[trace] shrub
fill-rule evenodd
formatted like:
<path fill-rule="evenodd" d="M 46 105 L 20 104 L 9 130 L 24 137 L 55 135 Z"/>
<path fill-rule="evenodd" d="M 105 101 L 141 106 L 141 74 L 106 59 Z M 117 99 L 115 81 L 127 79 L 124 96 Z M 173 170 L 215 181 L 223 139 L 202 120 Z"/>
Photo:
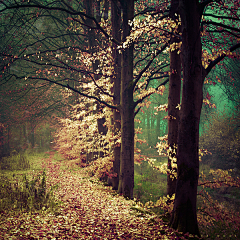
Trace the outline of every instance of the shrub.
<path fill-rule="evenodd" d="M 204 134 L 201 135 L 199 145 L 200 143 L 200 148 L 206 149 L 212 153 L 212 156 L 208 156 L 203 158 L 203 160 L 207 160 L 209 162 L 211 167 L 217 168 L 221 167 L 223 169 L 236 168 L 240 168 L 240 164 L 239 160 L 240 154 L 240 129 L 239 114 L 225 114 L 221 115 L 217 114 L 212 114 L 210 123 L 206 124 Z"/>
<path fill-rule="evenodd" d="M 104 158 L 100 158 L 90 163 L 86 170 L 90 176 L 94 176 L 99 179 L 101 180 L 105 179 L 106 180 L 108 176 L 112 177 L 112 173 L 111 175 L 113 165 L 113 161 L 111 157 L 102 157 Z"/>
<path fill-rule="evenodd" d="M 8 157 L 3 157 L 0 161 L 0 169 L 3 170 L 11 170 L 9 171 L 18 170 L 22 170 L 29 169 L 30 167 L 29 161 L 25 155 L 21 153 L 16 153 L 18 152 L 14 150 Z"/>
<path fill-rule="evenodd" d="M 24 210 L 24 209 L 28 211 L 37 210 L 53 207 L 55 204 L 53 198 L 53 191 L 54 187 L 48 190 L 47 191 L 46 184 L 46 175 L 44 170 L 42 173 L 36 176 L 33 176 L 31 180 L 28 179 L 26 175 L 22 175 L 22 179 L 17 178 L 13 175 L 12 179 L 3 175 L 0 178 L 0 211 L 13 210 L 19 209 L 20 210 Z"/>

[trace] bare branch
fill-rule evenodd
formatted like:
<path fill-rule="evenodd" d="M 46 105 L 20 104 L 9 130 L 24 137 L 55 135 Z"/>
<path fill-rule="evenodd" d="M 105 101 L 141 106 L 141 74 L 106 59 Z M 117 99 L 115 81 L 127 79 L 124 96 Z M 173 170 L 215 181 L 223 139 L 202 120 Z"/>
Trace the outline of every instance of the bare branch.
<path fill-rule="evenodd" d="M 232 27 L 221 23 L 210 21 L 203 21 L 202 23 L 206 25 L 212 25 L 221 27 L 232 30 L 233 31 L 240 32 L 240 29 L 238 28 Z"/>
<path fill-rule="evenodd" d="M 118 107 L 116 106 L 111 105 L 104 101 L 103 101 L 95 96 L 92 96 L 79 91 L 79 90 L 76 89 L 68 85 L 68 84 L 66 85 L 56 81 L 51 80 L 46 78 L 41 78 L 41 77 L 36 79 L 41 80 L 49 82 L 60 86 L 64 88 L 66 88 L 72 91 L 77 93 L 82 96 L 86 97 L 90 99 L 93 99 L 106 106 L 112 109 L 118 109 Z M 28 77 L 28 79 L 35 79 L 37 78 Z M 24 78 L 22 77 L 16 77 L 19 78 Z"/>
<path fill-rule="evenodd" d="M 134 107 L 136 107 L 139 103 L 143 102 L 143 100 L 153 94 L 151 93 L 149 93 L 149 94 L 138 100 L 134 103 Z M 169 78 L 166 80 L 157 87 L 155 88 L 156 92 L 160 87 L 165 85 L 169 82 Z M 137 112 L 139 112 L 140 109 L 136 111 Z M 162 76 L 165 77 L 167 76 Z"/>
<path fill-rule="evenodd" d="M 218 57 L 213 61 L 212 60 L 206 69 L 203 69 L 203 81 L 205 78 L 214 66 L 215 66 L 226 57 L 226 54 L 224 54 Z M 230 48 L 230 50 L 229 48 L 230 52 L 232 52 L 239 48 L 240 48 L 240 42 Z"/>
<path fill-rule="evenodd" d="M 21 5 L 17 4 L 16 5 L 8 6 L 5 3 L 5 8 L 1 9 L 0 12 L 0 13 L 5 11 L 9 9 L 13 9 L 28 8 L 38 8 L 48 10 L 60 11 L 65 12 L 73 16 L 81 16 L 92 20 L 95 24 L 97 29 L 99 29 L 105 36 L 107 38 L 113 42 L 118 45 L 120 45 L 120 43 L 106 32 L 100 25 L 96 19 L 95 17 L 90 16 L 83 12 L 79 11 L 74 11 L 60 7 L 50 7 L 38 4 L 25 4 Z M 83 24 L 82 22 L 75 18 L 71 19 L 75 21 L 76 21 L 82 24 Z M 3 1 L 0 2 L 3 3 Z M 90 27 L 89 25 L 88 27 Z"/>
<path fill-rule="evenodd" d="M 133 87 L 135 87 L 137 83 L 140 79 L 144 73 L 144 72 L 148 71 L 147 70 L 150 66 L 156 57 L 165 50 L 169 43 L 169 42 L 167 43 L 159 50 L 157 52 L 148 63 L 145 67 L 139 74 L 134 82 Z"/>

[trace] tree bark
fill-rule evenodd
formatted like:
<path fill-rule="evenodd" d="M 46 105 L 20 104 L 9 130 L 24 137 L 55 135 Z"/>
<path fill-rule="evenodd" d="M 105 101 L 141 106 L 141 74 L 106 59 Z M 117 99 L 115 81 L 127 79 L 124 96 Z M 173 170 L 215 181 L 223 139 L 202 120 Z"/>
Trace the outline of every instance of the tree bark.
<path fill-rule="evenodd" d="M 151 140 L 151 136 L 150 132 L 151 130 L 151 126 L 150 122 L 151 120 L 150 113 L 150 109 L 148 109 L 146 110 L 147 124 L 147 141 L 150 146 L 151 144 L 150 145 Z"/>
<path fill-rule="evenodd" d="M 117 106 L 121 105 L 120 104 L 120 99 L 121 77 L 121 57 L 115 43 L 113 43 L 112 49 L 112 53 L 114 61 L 114 66 L 115 78 L 112 79 L 112 82 L 114 82 L 113 92 L 114 96 L 113 104 Z M 112 31 L 112 35 L 117 41 L 121 42 L 121 35 L 120 31 L 121 23 L 121 12 L 119 4 L 118 6 L 118 1 L 112 1 L 111 4 L 111 11 Z M 117 190 L 118 188 L 119 183 L 120 165 L 120 156 L 121 146 L 120 146 L 115 143 L 113 151 L 114 151 L 113 173 L 116 174 L 116 177 L 112 177 L 111 182 L 113 190 Z M 113 112 L 113 130 L 115 137 L 119 132 L 121 128 L 121 118 L 120 111 L 114 109 Z"/>
<path fill-rule="evenodd" d="M 159 112 L 157 115 L 156 131 L 155 144 L 159 141 L 158 137 L 160 137 L 160 132 L 161 134 L 160 130 L 161 116 Z M 160 95 L 158 95 L 159 101 L 160 103 Z M 160 105 L 159 102 L 158 104 Z"/>
<path fill-rule="evenodd" d="M 176 159 L 177 144 L 178 134 L 179 110 L 177 107 L 180 103 L 181 79 L 181 63 L 180 54 L 178 53 L 178 49 L 170 52 L 170 73 L 169 84 L 168 107 L 168 143 L 169 147 L 173 150 L 168 158 L 168 170 L 177 172 L 177 169 L 173 169 L 172 164 L 172 159 Z M 176 178 L 174 178 L 173 174 L 168 174 L 167 179 L 167 195 L 171 196 L 175 193 L 176 185 Z M 175 13 L 178 13 L 178 8 L 179 0 L 172 0 L 171 3 L 170 16 L 174 21 L 176 18 Z M 179 43 L 180 39 L 176 36 L 172 35 L 170 43 Z"/>
<path fill-rule="evenodd" d="M 30 135 L 30 139 L 31 147 L 34 148 L 35 146 L 35 126 L 31 123 L 30 122 L 31 130 Z"/>
<path fill-rule="evenodd" d="M 92 16 L 96 15 L 95 16 L 97 21 L 99 22 L 101 21 L 100 6 L 100 1 L 94 2 L 96 1 L 90 0 L 85 0 L 84 2 L 86 10 L 87 15 Z M 88 34 L 89 48 L 92 52 L 96 52 L 98 49 L 98 44 L 96 39 L 99 39 L 99 37 L 93 29 L 88 29 Z M 103 118 L 97 119 L 98 133 L 101 135 L 106 135 L 108 130 L 106 126 L 103 124 L 107 121 L 106 120 L 104 116 Z M 104 156 L 104 152 L 100 151 L 98 153 L 96 152 L 90 152 L 90 154 L 88 154 L 88 161 L 97 160 L 95 159 L 100 158 Z M 99 60 L 96 60 L 96 61 L 92 63 L 92 68 L 95 73 L 98 68 L 99 64 Z M 102 112 L 102 107 L 100 103 L 96 102 L 97 108 L 95 113 Z M 94 26 L 94 22 L 90 19 L 87 19 L 86 22 L 88 26 Z M 96 73 L 93 78 L 97 81 L 99 77 Z M 95 95 L 99 97 L 99 92 L 100 91 L 96 90 Z"/>
<path fill-rule="evenodd" d="M 192 234 L 196 234 L 200 236 L 197 220 L 196 207 L 199 170 L 198 144 L 199 140 L 199 124 L 202 102 L 202 88 L 203 84 L 202 77 L 202 68 L 201 57 L 202 49 L 200 35 L 200 15 L 197 0 L 180 0 L 179 9 L 182 22 L 182 51 L 181 55 L 183 70 L 183 83 L 182 98 L 178 135 L 177 164 L 178 169 L 177 174 L 176 194 L 172 218 L 170 224 L 173 228 L 185 233 L 188 232 Z"/>
<path fill-rule="evenodd" d="M 2 158 L 4 154 L 3 155 L 4 151 L 4 126 L 0 121 L 0 161 L 1 159 Z"/>
<path fill-rule="evenodd" d="M 124 197 L 132 199 L 133 198 L 134 176 L 134 107 L 135 109 L 133 98 L 133 44 L 127 48 L 123 49 L 121 64 L 122 65 L 121 78 L 121 128 L 121 151 L 120 172 L 120 176 L 118 189 L 118 193 L 123 194 Z M 134 14 L 134 0 L 123 0 L 121 2 L 123 13 L 123 41 L 125 41 L 130 32 L 129 20 L 132 21 Z"/>

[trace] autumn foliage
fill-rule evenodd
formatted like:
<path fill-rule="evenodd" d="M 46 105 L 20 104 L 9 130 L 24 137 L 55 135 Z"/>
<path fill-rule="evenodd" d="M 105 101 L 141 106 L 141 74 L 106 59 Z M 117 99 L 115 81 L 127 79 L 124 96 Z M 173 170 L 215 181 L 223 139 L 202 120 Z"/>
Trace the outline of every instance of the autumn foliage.
<path fill-rule="evenodd" d="M 231 92 L 235 92 L 237 75 L 232 74 L 224 59 L 228 58 L 231 64 L 239 59 L 239 2 L 235 0 L 231 1 L 195 1 L 187 0 L 155 1 L 136 1 L 132 0 L 112 1 L 15 1 L 0 1 L 0 29 L 2 44 L 0 53 L 1 103 L 0 109 L 3 113 L 0 117 L 0 146 L 1 168 L 14 168 L 14 164 L 8 164 L 8 160 L 24 163 L 24 159 L 20 155 L 5 157 L 13 148 L 19 151 L 36 147 L 49 148 L 52 143 L 52 130 L 56 128 L 54 146 L 68 162 L 69 168 L 62 170 L 60 164 L 52 163 L 53 152 L 48 159 L 43 161 L 41 179 L 39 175 L 33 175 L 30 182 L 26 177 L 22 184 L 34 183 L 32 188 L 16 185 L 9 185 L 10 191 L 19 194 L 29 191 L 23 199 L 32 203 L 40 212 L 34 217 L 28 214 L 15 216 L 14 220 L 4 212 L 13 226 L 6 234 L 2 231 L 3 239 L 12 236 L 32 238 L 43 237 L 64 239 L 68 236 L 101 239 L 105 238 L 132 239 L 172 239 L 191 238 L 187 232 L 197 234 L 200 238 L 199 224 L 204 235 L 232 237 L 227 229 L 234 223 L 232 230 L 236 236 L 239 226 L 239 217 L 229 208 L 216 200 L 216 190 L 222 192 L 232 192 L 239 187 L 238 164 L 239 154 L 239 128 L 238 115 L 224 116 L 211 115 L 211 121 L 205 125 L 205 132 L 200 139 L 201 149 L 199 150 L 199 127 L 202 105 L 209 106 L 212 110 L 216 108 L 208 92 L 203 94 L 204 86 L 212 86 L 227 82 L 220 76 L 222 71 L 230 83 Z M 134 163 L 141 165 L 142 161 L 147 161 L 153 170 L 168 177 L 168 183 L 173 180 L 177 183 L 173 188 L 177 195 L 161 197 L 158 201 L 144 204 L 109 195 L 109 187 L 100 192 L 94 181 L 103 180 L 110 184 L 114 182 L 119 194 L 132 200 L 134 189 Z M 64 203 L 59 212 L 53 214 L 45 211 L 45 205 L 41 205 L 50 190 L 59 183 L 59 190 L 55 194 L 56 199 Z M 157 149 L 160 156 L 168 157 L 168 163 L 154 165 L 158 161 L 148 156 L 141 145 L 145 144 Z M 230 161 L 225 167 L 229 171 L 220 169 L 210 169 L 201 172 L 199 182 L 199 160 L 203 160 L 200 169 L 207 163 L 212 167 L 213 157 L 216 163 Z M 166 136 L 166 125 L 160 117 L 155 120 L 151 115 L 156 114 L 162 110 L 168 111 L 168 116 L 164 116 L 170 127 Z M 131 207 L 138 211 L 146 214 L 147 218 L 131 217 Z M 163 221 L 166 217 L 172 227 L 185 233 L 169 230 Z M 147 130 L 135 125 L 134 120 L 141 122 L 140 118 L 146 123 Z M 161 99 L 165 90 L 169 90 L 168 100 L 172 100 L 172 107 L 165 99 Z M 32 232 L 27 224 L 22 224 L 23 218 L 36 227 Z M 69 169 L 71 165 L 79 167 L 74 174 Z M 171 94 L 174 86 L 178 85 L 177 94 Z M 137 114 L 145 114 L 149 116 L 135 119 Z M 165 127 L 165 132 L 160 132 L 160 121 Z M 159 215 L 150 215 L 149 209 L 156 211 Z M 2 228 L 6 230 L 7 222 L 2 220 Z M 154 132 L 157 128 L 153 142 L 150 130 Z M 148 138 L 138 136 L 144 131 Z M 156 99 L 164 104 L 156 103 Z M 214 69 L 214 74 L 208 74 Z M 199 197 L 199 204 L 195 203 Z"/>
<path fill-rule="evenodd" d="M 174 239 L 178 238 L 185 239 L 184 235 L 174 231 L 168 227 L 166 223 L 152 213 L 142 214 L 138 204 L 133 201 L 128 201 L 122 196 L 115 196 L 114 192 L 108 187 L 103 186 L 93 178 L 89 178 L 86 174 L 85 170 L 70 166 L 68 161 L 63 161 L 64 168 L 61 163 L 54 160 L 54 152 L 49 152 L 49 158 L 44 158 L 42 164 L 46 171 L 46 192 L 55 186 L 57 189 L 54 194 L 55 207 L 51 209 L 44 205 L 37 211 L 25 212 L 27 211 L 19 212 L 3 211 L 0 220 L 0 228 L 1 230 L 0 237 L 4 239 L 12 237 L 27 239 L 36 238 L 81 239 L 144 239 L 163 239 L 167 237 Z"/>

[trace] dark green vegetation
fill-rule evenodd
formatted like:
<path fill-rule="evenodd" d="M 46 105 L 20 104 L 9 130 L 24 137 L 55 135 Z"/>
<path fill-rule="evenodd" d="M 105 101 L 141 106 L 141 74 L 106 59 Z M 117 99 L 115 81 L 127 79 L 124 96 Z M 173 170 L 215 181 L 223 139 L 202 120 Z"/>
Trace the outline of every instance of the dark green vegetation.
<path fill-rule="evenodd" d="M 201 194 L 202 187 L 200 185 L 198 190 L 199 194 L 198 193 L 197 213 L 199 221 L 199 226 L 203 239 L 239 239 L 240 237 L 239 231 L 240 223 L 239 217 L 232 217 L 234 216 L 238 216 L 240 212 L 240 187 L 224 185 L 212 188 L 208 187 L 205 190 L 207 194 Z M 166 186 L 167 176 L 158 172 L 159 171 L 153 169 L 147 164 L 143 162 L 143 167 L 135 165 L 135 182 L 136 184 L 134 192 L 134 197 L 138 199 L 143 205 L 150 201 L 153 201 L 153 207 L 149 209 L 161 217 L 164 221 L 168 222 L 170 217 L 169 213 L 163 205 L 162 206 L 154 207 L 158 199 L 166 196 Z M 206 175 L 206 180 L 213 181 L 213 176 L 209 174 L 211 161 L 206 164 L 200 163 L 200 172 Z M 240 170 L 236 170 L 231 172 L 231 176 L 235 177 L 240 175 Z M 210 211 L 205 211 L 207 207 Z M 233 223 L 235 227 L 231 227 Z"/>
<path fill-rule="evenodd" d="M 135 165 L 135 169 L 134 184 L 135 182 L 134 191 L 134 197 L 139 200 L 143 203 L 145 204 L 146 202 L 151 201 L 155 202 L 161 197 L 162 197 L 166 195 L 166 190 L 167 176 L 164 174 L 159 173 L 157 170 L 153 169 L 152 168 L 147 162 L 142 162 L 142 164 L 140 165 Z M 167 163 L 167 158 L 163 158 Z M 164 162 L 159 162 L 162 163 Z"/>
<path fill-rule="evenodd" d="M 17 170 L 23 170 L 28 169 L 30 168 L 30 164 L 28 159 L 27 159 L 25 154 L 21 153 L 17 153 L 17 151 L 12 151 L 8 157 L 2 157 L 0 164 L 0 169 L 3 170 L 8 170 L 12 171 Z"/>
<path fill-rule="evenodd" d="M 8 157 L 4 157 L 1 162 L 0 183 L 0 212 L 4 213 L 10 211 L 32 211 L 48 209 L 53 209 L 57 205 L 55 201 L 53 196 L 53 192 L 57 186 L 47 187 L 47 179 L 45 170 L 41 170 L 40 163 L 41 165 L 41 158 L 46 158 L 48 155 L 44 153 L 37 153 L 27 151 L 29 152 L 24 153 L 20 153 L 14 152 Z"/>
<path fill-rule="evenodd" d="M 44 171 L 43 173 L 38 175 L 34 178 L 30 180 L 23 174 L 22 179 L 13 175 L 12 178 L 2 175 L 0 179 L 0 196 L 1 200 L 0 207 L 0 211 L 13 210 L 39 210 L 47 208 L 52 207 L 52 200 L 50 199 L 51 195 L 51 191 L 47 191 L 46 186 L 46 176 Z"/>

